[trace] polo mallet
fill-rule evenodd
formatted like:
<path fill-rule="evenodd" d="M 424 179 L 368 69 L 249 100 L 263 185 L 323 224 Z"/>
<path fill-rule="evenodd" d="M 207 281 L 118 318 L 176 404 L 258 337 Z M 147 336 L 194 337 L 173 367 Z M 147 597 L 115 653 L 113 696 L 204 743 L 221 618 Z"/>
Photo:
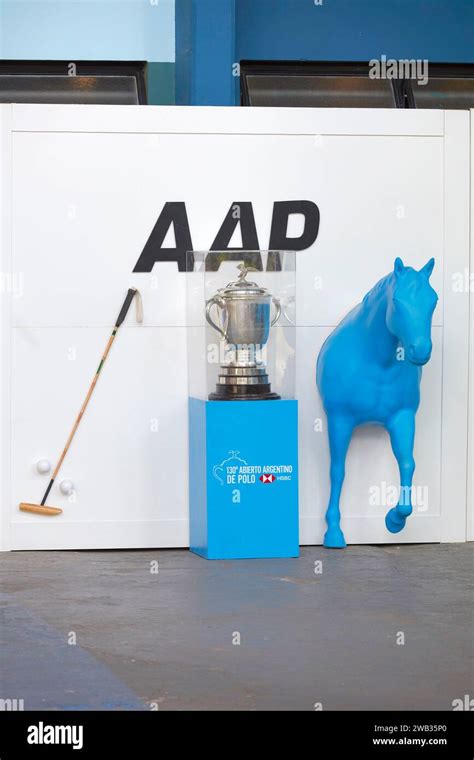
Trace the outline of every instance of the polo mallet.
<path fill-rule="evenodd" d="M 111 348 L 119 328 L 125 319 L 133 299 L 136 295 L 136 318 L 138 322 L 142 322 L 143 318 L 141 297 L 139 291 L 135 288 L 130 288 L 125 299 L 106 347 L 85 399 L 68 438 L 64 448 L 47 487 L 42 500 L 40 504 L 28 503 L 21 502 L 18 508 L 22 511 L 50 516 L 57 515 L 62 513 L 62 509 L 55 507 L 44 506 L 76 432 L 87 407 L 103 367 Z"/>

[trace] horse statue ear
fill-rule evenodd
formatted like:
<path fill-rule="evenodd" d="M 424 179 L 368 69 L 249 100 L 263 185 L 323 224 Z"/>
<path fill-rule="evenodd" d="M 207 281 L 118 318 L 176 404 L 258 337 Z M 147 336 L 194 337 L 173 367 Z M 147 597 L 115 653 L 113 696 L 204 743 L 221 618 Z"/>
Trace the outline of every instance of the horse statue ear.
<path fill-rule="evenodd" d="M 434 267 L 435 262 L 435 258 L 431 258 L 419 271 L 419 273 L 424 275 L 428 280 L 430 277 Z"/>
<path fill-rule="evenodd" d="M 399 256 L 395 259 L 394 266 L 394 272 L 396 276 L 398 276 L 402 274 L 405 268 L 402 260 Z"/>

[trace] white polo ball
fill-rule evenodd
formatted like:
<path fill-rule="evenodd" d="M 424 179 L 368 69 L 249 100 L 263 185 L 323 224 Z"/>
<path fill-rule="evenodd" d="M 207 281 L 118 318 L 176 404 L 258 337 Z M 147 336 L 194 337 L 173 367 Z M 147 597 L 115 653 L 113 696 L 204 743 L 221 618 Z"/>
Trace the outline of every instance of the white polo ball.
<path fill-rule="evenodd" d="M 50 472 L 51 468 L 51 463 L 49 460 L 45 459 L 41 459 L 37 461 L 36 466 L 37 472 L 40 474 L 46 474 Z"/>
<path fill-rule="evenodd" d="M 74 488 L 74 485 L 72 481 L 68 479 L 66 479 L 60 482 L 60 489 L 63 494 L 65 495 L 69 495 L 73 492 Z"/>

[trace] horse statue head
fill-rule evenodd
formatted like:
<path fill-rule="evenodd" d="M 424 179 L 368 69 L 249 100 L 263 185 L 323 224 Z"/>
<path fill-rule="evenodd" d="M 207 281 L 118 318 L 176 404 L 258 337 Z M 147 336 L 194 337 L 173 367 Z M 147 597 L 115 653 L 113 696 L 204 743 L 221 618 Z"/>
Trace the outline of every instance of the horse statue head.
<path fill-rule="evenodd" d="M 432 349 L 431 328 L 433 314 L 438 298 L 429 281 L 435 262 L 433 257 L 418 271 L 409 266 L 405 266 L 398 256 L 395 261 L 391 291 L 391 295 L 388 299 L 386 320 L 388 329 L 399 341 L 404 350 L 406 360 L 413 364 L 421 366 L 429 361 Z"/>

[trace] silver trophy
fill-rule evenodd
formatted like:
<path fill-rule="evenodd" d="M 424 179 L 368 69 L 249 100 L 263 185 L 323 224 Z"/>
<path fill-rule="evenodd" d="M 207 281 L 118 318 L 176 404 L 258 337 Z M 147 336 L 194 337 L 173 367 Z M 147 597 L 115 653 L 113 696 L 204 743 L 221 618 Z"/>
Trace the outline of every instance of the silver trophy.
<path fill-rule="evenodd" d="M 215 295 L 206 302 L 206 318 L 209 324 L 222 336 L 226 343 L 226 350 L 232 358 L 221 366 L 215 392 L 209 395 L 209 400 L 253 400 L 280 399 L 279 395 L 272 392 L 265 364 L 259 358 L 259 354 L 268 341 L 270 328 L 277 322 L 281 313 L 280 301 L 266 289 L 246 279 L 249 271 L 257 271 L 240 263 L 240 274 L 237 280 L 229 283 L 225 288 L 219 289 Z M 214 308 L 218 313 L 218 322 L 213 321 L 211 313 Z M 271 318 L 272 302 L 275 308 L 275 315 Z"/>

